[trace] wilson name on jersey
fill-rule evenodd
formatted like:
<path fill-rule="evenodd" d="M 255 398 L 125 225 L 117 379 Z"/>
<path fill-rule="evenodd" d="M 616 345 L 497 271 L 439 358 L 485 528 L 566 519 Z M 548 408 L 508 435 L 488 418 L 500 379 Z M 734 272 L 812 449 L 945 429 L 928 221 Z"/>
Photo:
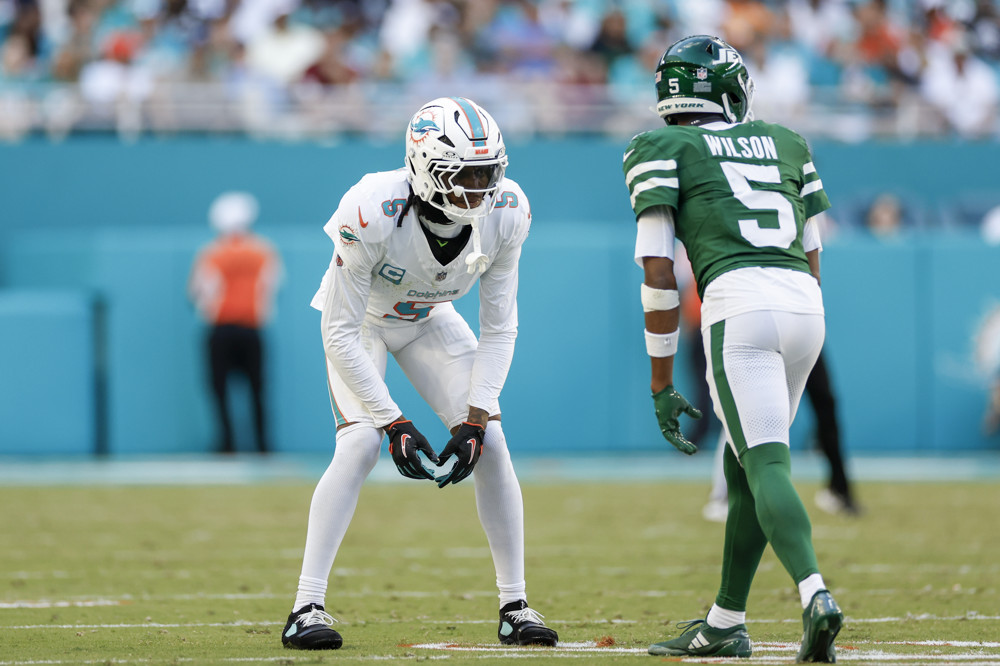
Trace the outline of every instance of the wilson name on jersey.
<path fill-rule="evenodd" d="M 670 206 L 675 212 L 675 236 L 685 244 L 701 296 L 711 280 L 728 271 L 750 266 L 770 266 L 810 272 L 801 241 L 805 220 L 831 207 L 805 142 L 798 134 L 780 125 L 754 121 L 740 124 L 714 123 L 701 126 L 669 126 L 634 136 L 625 154 L 623 168 L 635 217 L 651 206 Z"/>
<path fill-rule="evenodd" d="M 328 286 L 340 270 L 349 269 L 359 275 L 370 274 L 371 282 L 366 315 L 385 324 L 420 321 L 432 315 L 435 307 L 457 299 L 469 292 L 481 275 L 468 272 L 466 258 L 474 250 L 471 238 L 449 263 L 441 264 L 428 243 L 462 242 L 465 234 L 455 239 L 430 238 L 422 231 L 414 208 L 410 208 L 403 219 L 399 220 L 410 191 L 404 169 L 394 171 L 368 174 L 345 194 L 337 210 L 323 229 L 336 244 L 335 256 L 311 304 L 321 310 Z M 505 178 L 500 185 L 495 209 L 479 223 L 482 251 L 488 258 L 487 274 L 495 262 L 511 252 L 517 254 L 529 231 L 530 217 L 527 199 L 516 182 Z"/>

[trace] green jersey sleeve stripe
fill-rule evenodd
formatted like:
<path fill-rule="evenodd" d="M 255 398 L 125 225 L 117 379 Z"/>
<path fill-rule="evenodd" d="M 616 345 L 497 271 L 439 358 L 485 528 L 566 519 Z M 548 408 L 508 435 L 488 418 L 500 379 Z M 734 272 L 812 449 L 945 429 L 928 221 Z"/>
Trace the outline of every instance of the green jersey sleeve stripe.
<path fill-rule="evenodd" d="M 637 176 L 653 171 L 675 171 L 677 166 L 676 160 L 656 160 L 645 162 L 638 165 L 629 170 L 625 177 L 628 184 L 631 184 Z"/>
<path fill-rule="evenodd" d="M 807 175 L 816 172 L 815 166 L 813 162 L 807 162 L 803 167 L 803 173 Z"/>
<path fill-rule="evenodd" d="M 633 209 L 635 208 L 637 197 L 644 192 L 661 187 L 667 187 L 675 189 L 679 188 L 679 182 L 677 177 L 672 178 L 651 178 L 634 187 L 630 198 Z"/>
<path fill-rule="evenodd" d="M 801 197 L 805 197 L 807 195 L 823 189 L 822 181 L 818 179 L 809 183 L 808 183 L 801 189 L 800 194 Z"/>

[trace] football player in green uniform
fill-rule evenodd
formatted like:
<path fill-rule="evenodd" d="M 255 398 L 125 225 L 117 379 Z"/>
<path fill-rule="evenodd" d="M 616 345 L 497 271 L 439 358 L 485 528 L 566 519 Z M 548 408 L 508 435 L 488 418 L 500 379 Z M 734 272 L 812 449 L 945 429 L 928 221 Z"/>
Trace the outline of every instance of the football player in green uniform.
<path fill-rule="evenodd" d="M 623 168 L 637 222 L 636 260 L 645 271 L 641 292 L 655 412 L 664 438 L 687 455 L 697 450 L 680 431 L 679 416 L 702 417 L 673 386 L 673 356 L 677 348 L 679 303 L 673 265 L 675 238 L 685 244 L 702 300 L 702 333 L 714 412 L 724 424 L 728 445 L 724 459 L 729 498 L 720 589 L 707 617 L 683 624 L 681 636 L 650 646 L 653 655 L 750 657 L 752 647 L 745 623 L 747 598 L 758 564 L 768 543 L 797 585 L 803 609 L 804 632 L 797 662 L 835 662 L 834 640 L 844 620 L 819 571 L 812 542 L 809 516 L 791 482 L 788 431 L 826 334 L 819 280 L 820 238 L 813 217 L 830 206 L 805 141 L 788 128 L 752 119 L 753 82 L 738 52 L 719 38 L 701 35 L 681 39 L 666 50 L 656 69 L 657 110 L 667 126 L 635 136 L 626 150 Z"/>

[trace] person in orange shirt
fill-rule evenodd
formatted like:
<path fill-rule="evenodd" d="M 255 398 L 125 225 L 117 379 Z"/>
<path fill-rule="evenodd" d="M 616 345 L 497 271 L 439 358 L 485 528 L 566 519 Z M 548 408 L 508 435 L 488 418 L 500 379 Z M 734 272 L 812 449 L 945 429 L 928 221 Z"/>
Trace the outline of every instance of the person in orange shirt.
<path fill-rule="evenodd" d="M 208 352 L 210 377 L 221 440 L 217 450 L 226 454 L 235 452 L 232 424 L 228 407 L 228 378 L 234 374 L 244 374 L 251 388 L 257 449 L 261 453 L 269 452 L 264 397 L 264 348 L 261 331 L 269 316 L 272 302 L 282 274 L 280 255 L 268 240 L 249 232 L 258 215 L 258 204 L 253 196 L 244 192 L 225 192 L 214 201 L 209 211 L 209 219 L 218 236 L 198 253 L 189 278 L 189 296 L 209 325 Z"/>

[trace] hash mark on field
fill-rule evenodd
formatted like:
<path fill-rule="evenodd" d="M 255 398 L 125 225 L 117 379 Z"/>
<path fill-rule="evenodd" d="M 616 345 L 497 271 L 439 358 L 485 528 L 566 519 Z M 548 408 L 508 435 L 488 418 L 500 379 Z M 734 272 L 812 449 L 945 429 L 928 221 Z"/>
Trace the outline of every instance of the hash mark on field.
<path fill-rule="evenodd" d="M 938 666 L 1000 666 L 1000 655 L 956 652 L 952 654 L 932 653 L 899 653 L 883 651 L 879 646 L 890 645 L 911 645 L 937 647 L 962 647 L 969 648 L 1000 647 L 998 642 L 950 641 L 857 641 L 851 644 L 838 646 L 838 661 L 863 664 L 892 662 L 901 663 L 932 663 Z M 478 659 L 569 659 L 600 655 L 646 655 L 646 647 L 600 647 L 594 641 L 562 643 L 553 648 L 535 647 L 501 646 L 496 644 L 460 644 L 451 642 L 399 645 L 400 648 L 463 653 L 467 658 Z M 751 659 L 721 658 L 679 658 L 672 660 L 683 663 L 702 663 L 772 665 L 787 666 L 790 653 L 798 649 L 799 643 L 775 642 L 754 643 L 755 654 Z M 0 666 L 83 665 L 117 663 L 114 659 L 92 659 L 88 660 L 48 660 L 0 661 Z M 448 654 L 419 654 L 399 655 L 364 655 L 352 656 L 352 661 L 407 661 L 448 660 Z M 218 659 L 219 663 L 274 662 L 287 663 L 314 659 L 313 655 L 300 657 L 286 654 L 280 656 Z M 197 659 L 181 658 L 169 659 L 169 663 L 197 663 Z M 129 660 L 134 663 L 162 663 L 161 659 Z M 232 626 L 217 623 L 210 625 L 182 625 L 187 626 Z M 182 626 L 178 625 L 147 625 L 152 626 Z"/>
<path fill-rule="evenodd" d="M 64 600 L 60 600 L 52 601 L 48 600 L 26 601 L 0 602 L 0 609 L 15 609 L 30 608 L 34 609 L 51 608 L 82 607 L 117 606 L 128 605 L 133 602 L 125 600 L 97 599 L 95 600 L 78 600 L 74 601 Z"/>
<path fill-rule="evenodd" d="M 256 622 L 241 620 L 236 620 L 231 622 L 185 623 L 159 623 L 155 622 L 131 623 L 85 624 L 60 624 L 24 625 L 16 626 L 0 627 L 4 629 L 114 629 L 132 628 L 136 629 L 159 628 L 185 628 L 208 627 L 232 627 L 265 626 L 270 625 L 279 626 L 280 623 L 272 621 L 260 621 Z"/>
<path fill-rule="evenodd" d="M 51 624 L 6 626 L 0 625 L 0 629 L 47 629 L 58 628 L 71 629 L 193 627 L 282 625 L 281 621 L 267 620 L 257 621 L 235 620 L 231 622 L 199 623 L 148 623 L 78 624 L 56 625 Z M 1000 616 L 990 616 L 971 613 L 965 615 L 943 616 L 924 614 L 901 617 L 859 618 L 847 617 L 846 623 L 879 623 L 907 621 L 967 621 L 971 620 L 998 621 Z M 96 600 L 92 602 L 8 602 L 0 605 L 0 609 L 65 607 L 72 606 L 105 606 L 128 605 L 132 601 Z M 636 620 L 617 618 L 576 618 L 552 620 L 551 624 L 563 625 L 568 624 L 636 624 Z M 466 624 L 475 625 L 496 623 L 494 619 L 421 619 L 420 622 L 427 624 Z M 358 623 L 340 618 L 340 624 L 344 626 L 355 624 L 395 624 L 414 621 L 406 618 L 377 618 L 371 619 L 359 618 Z M 944 646 L 961 646 L 961 642 L 949 641 L 905 641 L 885 644 Z M 795 623 L 799 620 L 785 619 L 751 619 L 750 624 Z M 976 642 L 978 647 L 1000 647 L 1000 643 Z"/>
<path fill-rule="evenodd" d="M 549 656 L 564 656 L 559 653 L 642 654 L 647 652 L 646 648 L 606 647 L 598 647 L 594 641 L 586 642 L 563 642 L 552 648 L 530 648 L 528 653 L 523 652 L 524 647 L 516 646 L 502 646 L 494 644 L 486 645 L 482 644 L 464 645 L 453 643 L 429 643 L 405 645 L 399 647 L 466 652 L 490 653 L 491 656 L 499 655 L 510 656 L 530 656 L 534 657 Z"/>
<path fill-rule="evenodd" d="M 12 608 L 29 607 L 17 604 L 49 603 L 75 605 L 113 605 L 146 601 L 202 601 L 221 600 L 225 601 L 287 599 L 289 594 L 269 592 L 258 592 L 254 593 L 197 593 L 189 594 L 124 596 L 117 600 L 109 599 L 92 600 L 84 598 L 80 599 L 55 601 L 43 600 L 0 602 L 0 610 Z M 339 591 L 336 597 L 347 599 L 377 597 L 394 598 L 446 598 L 459 596 L 466 598 L 495 597 L 496 590 L 472 590 L 459 594 L 445 590 L 429 591 L 397 590 L 374 590 L 365 588 L 355 591 Z M 605 592 L 605 596 L 622 597 L 632 595 L 655 598 L 662 597 L 692 596 L 704 593 L 691 590 L 640 590 L 620 593 Z M 909 620 L 926 619 L 974 619 L 997 620 L 1000 616 L 977 615 L 971 612 L 967 617 L 912 616 L 905 618 Z M 862 594 L 876 594 L 881 596 L 901 594 L 903 590 L 887 589 L 863 591 Z M 851 619 L 860 622 L 893 622 L 902 619 L 897 617 L 871 619 Z M 799 619 L 783 620 L 771 620 L 764 619 L 750 621 L 769 622 L 799 622 Z"/>
<path fill-rule="evenodd" d="M 922 614 L 909 614 L 904 617 L 895 616 L 870 618 L 857 618 L 849 616 L 845 617 L 845 623 L 883 623 L 907 621 L 967 621 L 971 620 L 994 621 L 1000 620 L 1000 615 L 983 615 L 972 611 L 963 615 L 947 616 L 940 616 L 926 613 Z M 775 619 L 755 619 L 748 620 L 749 624 L 798 623 L 801 620 L 791 618 Z"/>
<path fill-rule="evenodd" d="M 973 664 L 977 666 L 995 666 L 1000 663 L 1000 654 L 977 654 L 957 652 L 953 654 L 929 653 L 914 654 L 888 652 L 876 647 L 884 645 L 909 645 L 939 647 L 962 647 L 971 648 L 1000 647 L 1000 643 L 985 641 L 859 641 L 852 644 L 838 646 L 837 656 L 840 661 L 863 662 L 933 662 L 937 664 Z M 580 643 L 561 643 L 553 648 L 533 648 L 528 651 L 514 646 L 499 646 L 495 644 L 421 643 L 399 646 L 413 649 L 438 650 L 453 652 L 476 653 L 470 656 L 481 658 L 497 657 L 568 658 L 587 654 L 630 655 L 646 654 L 646 647 L 600 647 L 593 640 Z M 754 656 L 750 661 L 755 664 L 786 664 L 788 660 L 784 655 L 799 650 L 799 643 L 754 642 Z M 748 663 L 741 659 L 693 657 L 675 659 L 680 662 L 706 663 Z M 858 649 L 858 645 L 872 646 L 868 649 Z"/>
<path fill-rule="evenodd" d="M 860 641 L 854 644 L 838 646 L 838 661 L 863 662 L 932 662 L 936 664 L 966 664 L 978 666 L 995 666 L 1000 664 L 999 655 L 964 653 L 945 654 L 937 653 L 895 653 L 882 650 L 874 647 L 880 645 L 923 645 L 943 647 L 996 647 L 1000 644 L 989 642 L 961 642 L 933 641 L 909 642 L 874 642 Z M 647 648 L 613 647 L 601 647 L 591 640 L 586 642 L 562 643 L 553 648 L 533 648 L 529 651 L 513 646 L 499 646 L 492 644 L 425 643 L 399 646 L 414 649 L 438 650 L 452 652 L 475 653 L 470 655 L 479 658 L 507 657 L 566 658 L 598 654 L 638 655 L 647 653 Z M 788 664 L 786 654 L 797 651 L 799 643 L 767 642 L 754 642 L 754 656 L 749 662 L 755 664 Z M 683 663 L 748 663 L 744 659 L 692 657 L 675 659 Z M 857 645 L 872 646 L 873 649 L 858 649 Z"/>

